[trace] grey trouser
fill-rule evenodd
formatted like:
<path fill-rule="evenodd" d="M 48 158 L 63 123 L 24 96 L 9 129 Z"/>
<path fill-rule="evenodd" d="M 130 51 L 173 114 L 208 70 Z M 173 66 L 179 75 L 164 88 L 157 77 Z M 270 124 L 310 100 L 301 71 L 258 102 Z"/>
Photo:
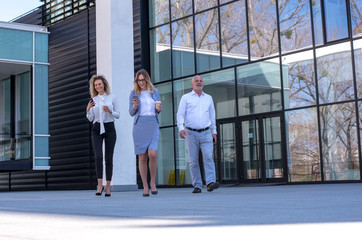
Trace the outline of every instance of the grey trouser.
<path fill-rule="evenodd" d="M 210 129 L 202 132 L 198 132 L 185 129 L 186 133 L 186 142 L 188 150 L 189 156 L 190 170 L 192 182 L 193 187 L 202 189 L 202 181 L 198 157 L 199 156 L 199 152 L 200 148 L 202 152 L 205 175 L 206 184 L 216 181 L 215 172 L 215 166 L 214 162 L 212 158 L 213 148 L 213 140 L 212 135 Z"/>

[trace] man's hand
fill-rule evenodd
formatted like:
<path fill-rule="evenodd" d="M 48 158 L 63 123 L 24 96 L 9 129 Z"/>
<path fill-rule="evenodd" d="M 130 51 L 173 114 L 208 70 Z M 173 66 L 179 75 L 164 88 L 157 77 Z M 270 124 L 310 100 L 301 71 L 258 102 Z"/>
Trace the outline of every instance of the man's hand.
<path fill-rule="evenodd" d="M 216 144 L 217 140 L 217 134 L 212 134 L 213 139 L 213 143 Z"/>
<path fill-rule="evenodd" d="M 181 130 L 179 133 L 179 136 L 183 139 L 184 139 L 186 135 L 186 131 L 185 130 Z"/>

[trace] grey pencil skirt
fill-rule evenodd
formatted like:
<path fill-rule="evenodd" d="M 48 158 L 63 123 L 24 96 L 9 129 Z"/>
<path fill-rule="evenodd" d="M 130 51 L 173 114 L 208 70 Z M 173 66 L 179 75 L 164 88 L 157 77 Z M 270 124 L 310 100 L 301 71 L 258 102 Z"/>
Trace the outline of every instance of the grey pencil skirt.
<path fill-rule="evenodd" d="M 159 126 L 158 124 L 155 116 L 139 116 L 136 125 L 133 126 L 133 130 L 134 150 L 136 155 L 143 154 L 149 149 L 158 150 L 158 145 L 160 133 L 159 130 Z"/>

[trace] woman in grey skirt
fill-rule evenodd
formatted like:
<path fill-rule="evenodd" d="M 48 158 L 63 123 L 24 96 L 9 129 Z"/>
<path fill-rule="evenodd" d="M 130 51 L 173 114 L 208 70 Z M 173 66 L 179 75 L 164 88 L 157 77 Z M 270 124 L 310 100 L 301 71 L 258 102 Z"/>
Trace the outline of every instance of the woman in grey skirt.
<path fill-rule="evenodd" d="M 134 90 L 131 91 L 129 98 L 129 114 L 134 117 L 133 133 L 134 147 L 135 154 L 138 155 L 139 163 L 139 170 L 143 185 L 143 197 L 149 197 L 149 188 L 147 180 L 147 160 L 149 157 L 150 181 L 151 192 L 154 196 L 158 193 L 155 182 L 157 169 L 157 154 L 159 138 L 159 124 L 158 114 L 160 113 L 162 106 L 161 104 L 158 90 L 154 87 L 150 80 L 150 77 L 146 70 L 142 69 L 136 73 L 134 81 Z"/>

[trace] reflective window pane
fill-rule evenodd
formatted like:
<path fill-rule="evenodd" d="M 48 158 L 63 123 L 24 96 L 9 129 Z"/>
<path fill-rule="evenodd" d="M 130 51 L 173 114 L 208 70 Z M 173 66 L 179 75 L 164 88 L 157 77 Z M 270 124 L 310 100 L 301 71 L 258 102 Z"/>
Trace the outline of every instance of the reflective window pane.
<path fill-rule="evenodd" d="M 31 101 L 32 103 L 31 94 L 31 81 L 30 72 L 26 72 L 17 76 L 16 82 L 15 87 L 16 85 L 15 113 L 16 111 L 15 118 L 16 124 L 15 128 L 16 140 L 16 148 L 15 159 L 25 159 L 30 158 L 31 154 L 31 148 L 30 150 L 31 142 L 31 115 Z"/>
<path fill-rule="evenodd" d="M 226 70 L 220 71 L 203 75 L 201 75 L 203 79 L 204 83 L 204 87 L 203 91 L 208 94 L 212 96 L 214 103 L 216 114 L 216 119 L 231 117 L 236 116 L 236 112 L 235 89 L 235 78 L 234 69 L 228 69 Z"/>
<path fill-rule="evenodd" d="M 362 41 L 361 39 L 353 42 L 354 52 L 355 62 L 356 78 L 357 86 L 357 90 L 358 98 L 362 98 Z"/>
<path fill-rule="evenodd" d="M 308 51 L 282 57 L 283 71 L 283 80 L 286 80 L 287 84 L 288 85 L 284 85 L 284 103 L 286 109 L 307 106 L 316 104 L 316 88 L 314 66 L 313 55 L 313 51 Z"/>
<path fill-rule="evenodd" d="M 49 139 L 50 138 L 41 136 L 42 137 L 35 137 L 35 158 L 40 157 L 49 157 Z"/>
<path fill-rule="evenodd" d="M 258 113 L 274 111 L 282 109 L 281 94 L 281 82 L 280 73 L 279 58 L 238 67 L 237 70 L 237 86 L 238 94 L 239 114 L 240 116 Z"/>
<path fill-rule="evenodd" d="M 327 41 L 331 41 L 346 38 L 348 37 L 347 15 L 346 6 L 346 1 L 344 0 L 324 0 L 324 6 L 325 10 L 324 12 L 325 16 L 326 28 L 326 39 Z"/>
<path fill-rule="evenodd" d="M 289 178 L 291 182 L 317 181 L 321 181 L 321 176 L 320 155 L 318 130 L 317 111 L 316 107 L 299 110 L 286 112 L 286 124 L 287 146 L 288 172 Z"/>
<path fill-rule="evenodd" d="M 280 116 L 277 117 L 263 118 L 263 129 L 264 143 L 265 165 L 265 172 L 266 178 L 283 178 L 284 174 L 283 168 L 282 149 L 281 127 L 280 120 Z"/>
<path fill-rule="evenodd" d="M 234 0 L 219 0 L 221 5 L 222 4 L 229 2 Z"/>
<path fill-rule="evenodd" d="M 197 12 L 207 9 L 217 6 L 218 3 L 217 0 L 194 0 L 195 8 L 195 12 Z"/>
<path fill-rule="evenodd" d="M 323 44 L 323 33 L 322 20 L 321 5 L 320 1 L 322 0 L 315 0 L 312 5 L 313 13 L 313 25 L 314 27 L 313 32 L 314 30 L 315 45 L 319 45 Z"/>
<path fill-rule="evenodd" d="M 48 35 L 46 34 L 35 33 L 35 62 L 40 62 L 47 63 L 48 61 Z"/>
<path fill-rule="evenodd" d="M 35 108 L 34 110 L 35 114 L 35 134 L 49 134 L 49 115 L 48 92 L 48 65 L 40 65 L 36 64 L 34 71 L 35 72 L 34 85 L 35 93 L 34 91 L 35 100 L 35 104 L 34 102 Z"/>
<path fill-rule="evenodd" d="M 171 18 L 172 20 L 181 18 L 192 14 L 192 0 L 171 0 Z"/>
<path fill-rule="evenodd" d="M 0 28 L 0 58 L 3 59 L 21 60 L 26 61 L 33 61 L 33 33 L 31 32 L 17 30 Z"/>
<path fill-rule="evenodd" d="M 179 80 L 173 82 L 174 88 L 174 118 L 177 119 L 177 113 L 180 101 L 183 95 L 192 91 L 192 87 L 191 85 L 192 81 L 192 77 L 188 77 L 190 78 L 187 78 Z"/>
<path fill-rule="evenodd" d="M 279 50 L 278 41 L 278 35 L 277 33 L 278 29 L 277 25 L 276 8 L 274 1 L 250 0 L 248 3 L 248 14 L 250 42 L 250 51 L 251 57 L 263 57 L 272 55 L 277 54 Z"/>
<path fill-rule="evenodd" d="M 195 19 L 196 29 L 195 28 L 196 36 L 196 40 L 197 62 L 197 72 L 202 72 L 214 69 L 220 68 L 220 50 L 219 39 L 218 16 L 218 12 L 217 8 L 212 10 L 208 11 L 195 15 Z"/>
<path fill-rule="evenodd" d="M 221 179 L 224 180 L 237 180 L 237 163 L 236 148 L 237 150 L 235 131 L 235 124 L 233 123 L 228 123 L 226 124 L 220 124 L 220 132 L 218 133 L 220 137 L 220 153 L 221 159 L 218 161 L 220 161 L 221 171 Z"/>
<path fill-rule="evenodd" d="M 350 43 L 348 42 L 328 47 L 320 48 L 316 49 L 317 63 L 317 70 L 319 98 L 320 103 L 336 102 L 341 101 L 354 99 L 354 92 L 353 79 L 351 58 Z"/>
<path fill-rule="evenodd" d="M 175 78 L 187 75 L 195 74 L 194 47 L 193 20 L 193 18 L 189 17 L 176 22 L 172 23 L 172 47 L 173 69 L 173 77 Z"/>
<path fill-rule="evenodd" d="M 11 151 L 14 147 L 11 140 L 10 119 L 11 113 L 10 115 L 11 103 L 11 91 L 10 78 L 6 78 L 0 80 L 0 116 L 0 137 L 1 141 L 0 148 L 0 161 L 5 161 L 10 160 L 12 156 Z"/>
<path fill-rule="evenodd" d="M 321 134 L 322 148 L 323 168 L 325 181 L 340 180 L 360 180 L 359 162 L 358 145 L 356 124 L 355 107 L 354 103 L 344 103 L 346 104 L 330 105 L 320 107 L 320 116 Z"/>
<path fill-rule="evenodd" d="M 153 82 L 158 82 L 170 79 L 171 77 L 171 67 L 170 62 L 171 64 L 170 41 L 170 25 L 166 25 L 161 27 L 154 29 L 150 31 L 150 48 L 151 70 L 151 78 Z"/>
<path fill-rule="evenodd" d="M 351 15 L 352 31 L 353 36 L 357 37 L 362 35 L 362 0 L 350 0 Z"/>
<path fill-rule="evenodd" d="M 188 154 L 185 140 L 180 138 L 179 135 L 178 129 L 179 128 L 175 127 L 175 131 L 176 151 L 176 172 L 172 172 L 174 173 L 170 176 L 169 184 L 167 185 L 173 185 L 177 184 L 178 186 L 182 186 L 188 184 L 192 184 L 189 165 L 189 158 Z"/>
<path fill-rule="evenodd" d="M 159 84 L 155 86 L 158 90 L 160 95 L 160 100 L 162 104 L 162 110 L 159 115 L 159 116 L 160 124 L 159 122 L 160 127 L 165 126 L 172 125 L 173 123 L 173 117 L 172 112 L 173 114 L 172 105 L 172 83 L 167 83 L 163 84 Z"/>
<path fill-rule="evenodd" d="M 281 48 L 283 52 L 294 50 L 306 47 L 312 46 L 311 20 L 309 0 L 279 0 L 279 16 L 281 43 Z"/>
<path fill-rule="evenodd" d="M 170 178 L 172 179 L 172 174 L 174 174 L 175 167 L 174 156 L 174 143 L 173 138 L 174 140 L 173 131 L 173 127 L 169 128 L 161 128 L 160 131 L 160 135 L 159 148 L 157 156 L 158 158 L 157 175 L 156 184 L 159 185 L 175 185 L 173 184 L 169 184 Z"/>
<path fill-rule="evenodd" d="M 156 26 L 170 21 L 169 16 L 169 0 L 149 0 L 149 23 L 150 27 Z"/>
<path fill-rule="evenodd" d="M 246 13 L 245 6 L 243 1 L 239 1 L 226 5 L 220 8 L 221 24 L 221 35 L 222 53 L 223 67 L 224 67 L 241 63 L 249 61 L 248 60 L 247 29 L 246 28 Z"/>

